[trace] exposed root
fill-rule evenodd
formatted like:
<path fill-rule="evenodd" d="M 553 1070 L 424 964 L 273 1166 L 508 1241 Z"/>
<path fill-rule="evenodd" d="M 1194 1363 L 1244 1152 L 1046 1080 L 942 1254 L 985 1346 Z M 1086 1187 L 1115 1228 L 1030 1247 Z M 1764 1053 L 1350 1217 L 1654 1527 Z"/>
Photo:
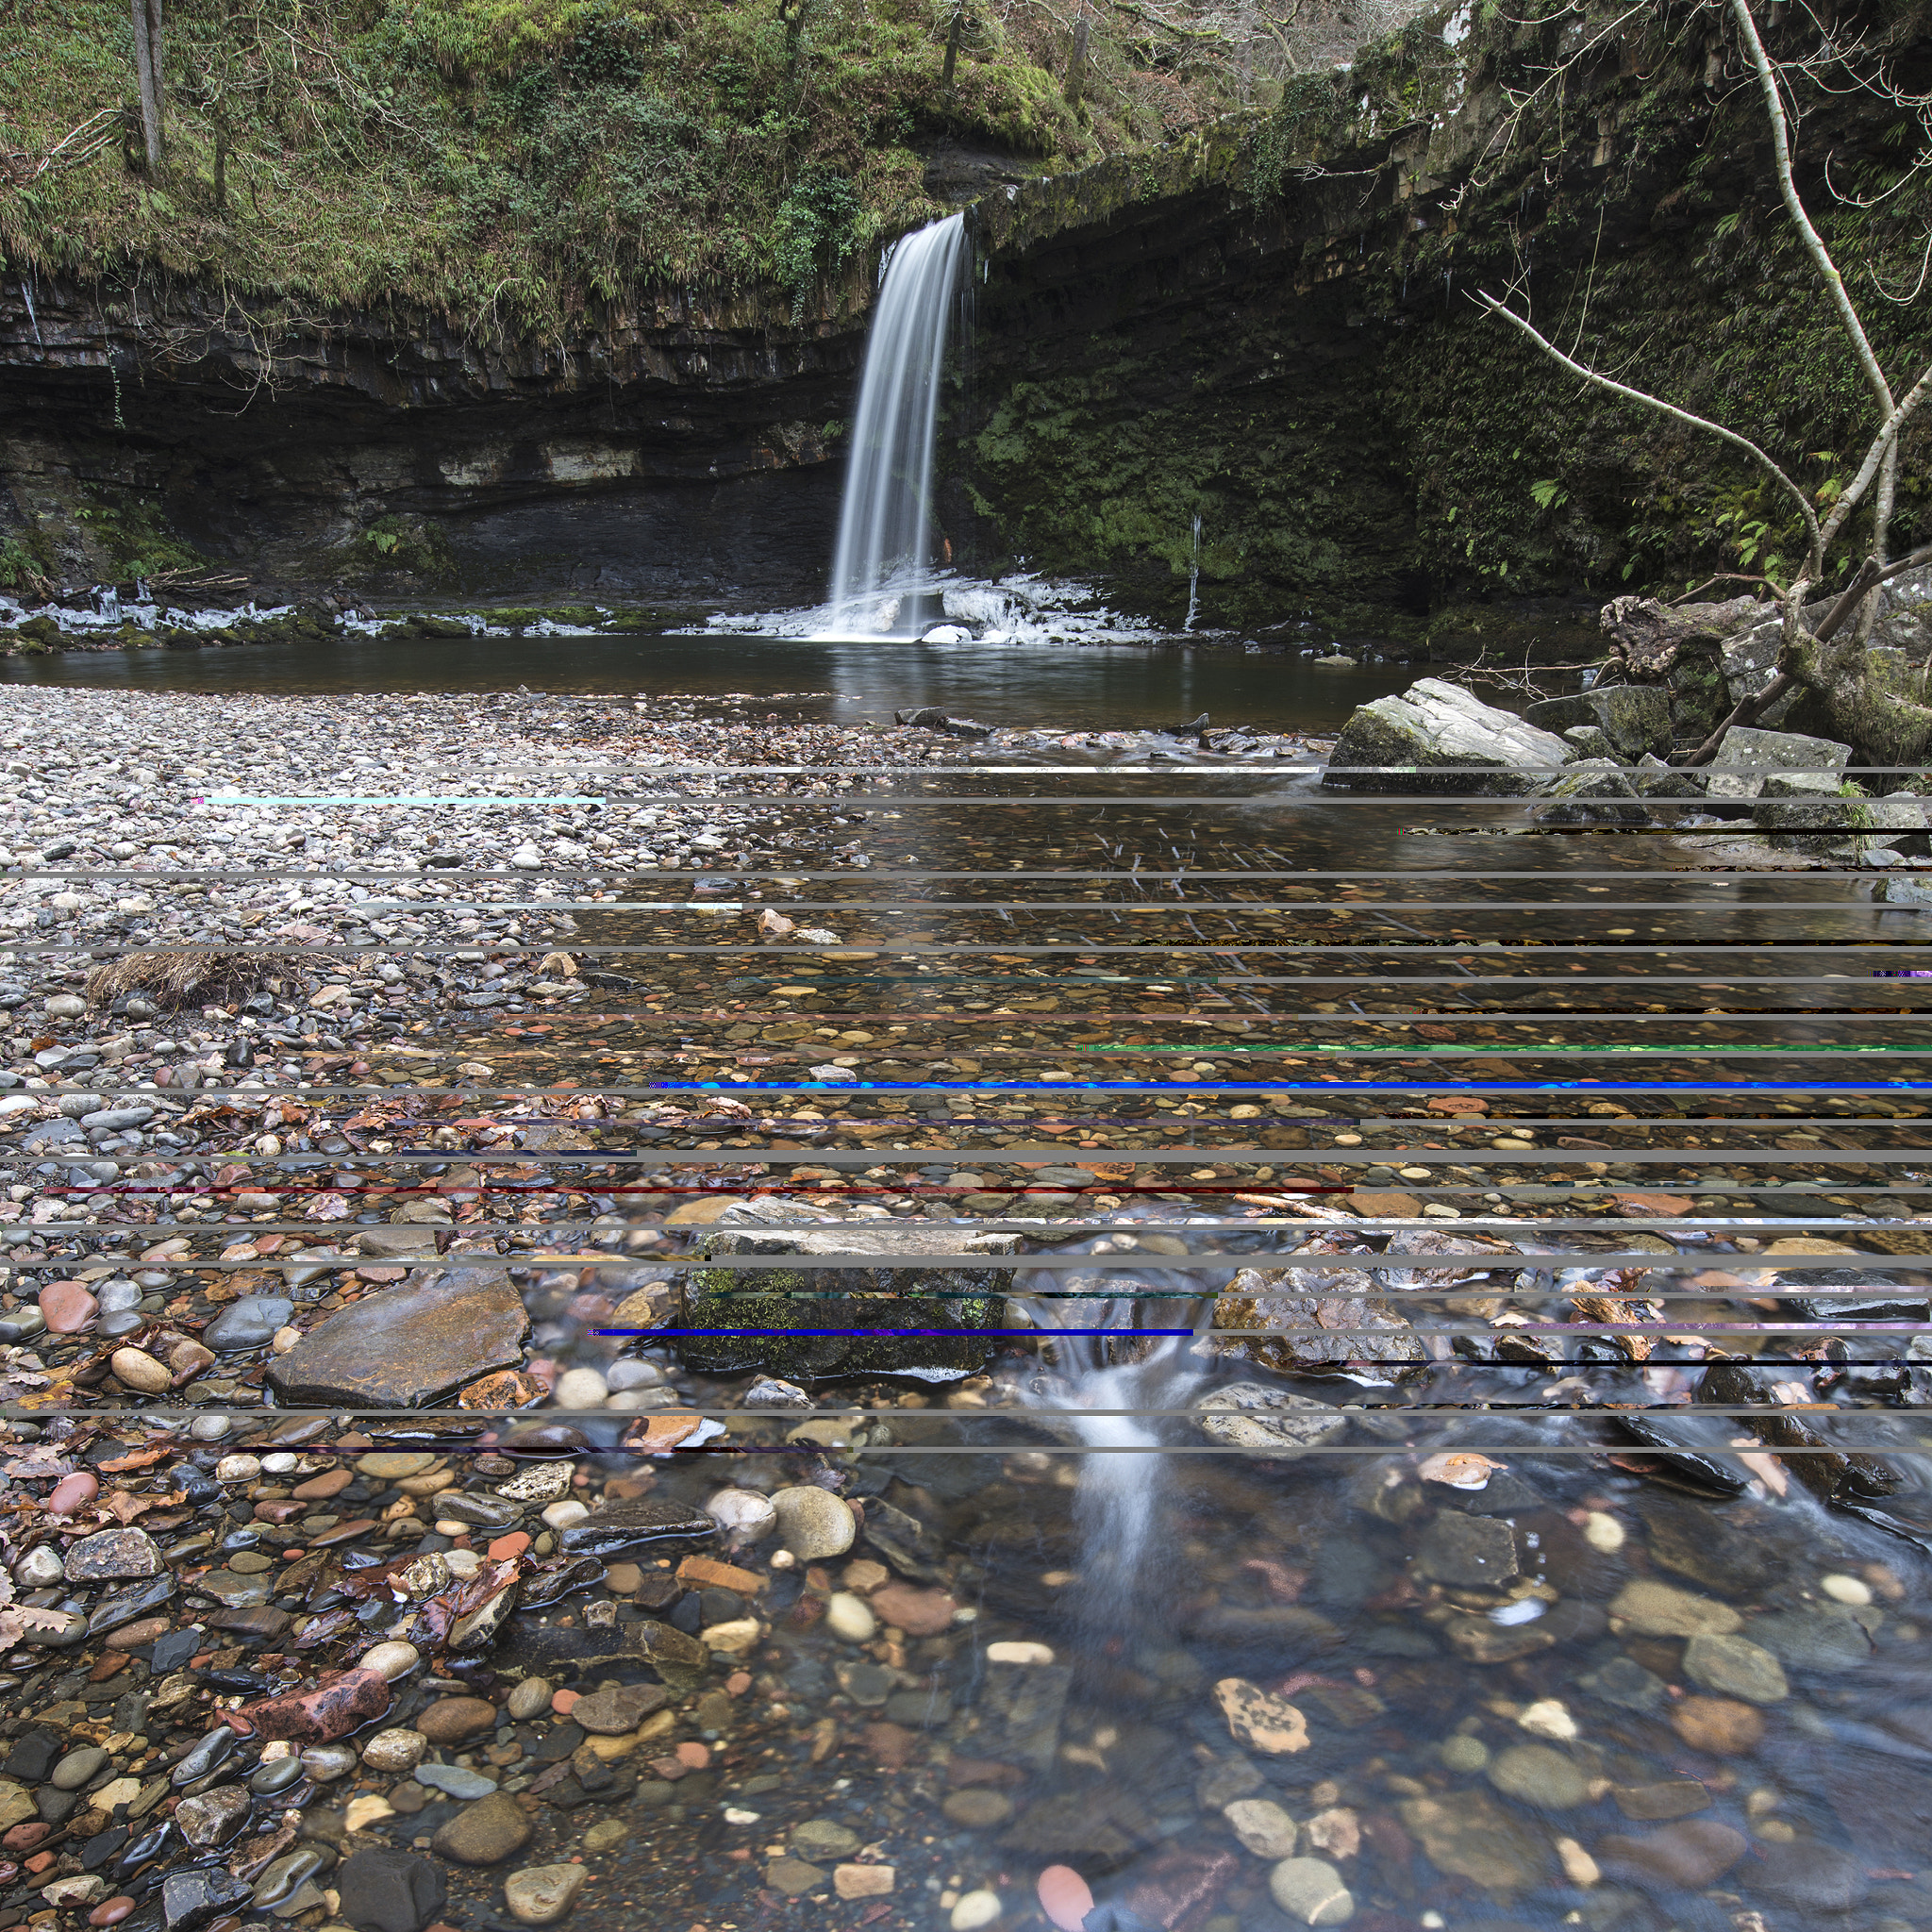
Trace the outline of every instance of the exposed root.
<path fill-rule="evenodd" d="M 184 948 L 135 953 L 91 972 L 84 988 L 91 1002 L 104 1006 L 125 994 L 141 993 L 164 1006 L 176 1007 L 192 1004 L 224 1004 L 252 995 L 272 979 L 299 979 L 303 964 L 297 956 L 248 949 Z"/>

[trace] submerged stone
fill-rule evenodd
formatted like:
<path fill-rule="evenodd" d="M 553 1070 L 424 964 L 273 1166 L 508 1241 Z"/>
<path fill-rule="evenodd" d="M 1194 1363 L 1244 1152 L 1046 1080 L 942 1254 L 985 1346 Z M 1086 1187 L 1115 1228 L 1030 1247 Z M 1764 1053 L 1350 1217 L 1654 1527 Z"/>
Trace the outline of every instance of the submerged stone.
<path fill-rule="evenodd" d="M 319 1324 L 268 1368 L 268 1379 L 281 1399 L 291 1404 L 354 1404 L 373 1407 L 407 1407 L 438 1398 L 476 1374 L 520 1362 L 529 1322 L 520 1296 L 502 1274 L 475 1269 L 427 1274 L 357 1302 Z"/>

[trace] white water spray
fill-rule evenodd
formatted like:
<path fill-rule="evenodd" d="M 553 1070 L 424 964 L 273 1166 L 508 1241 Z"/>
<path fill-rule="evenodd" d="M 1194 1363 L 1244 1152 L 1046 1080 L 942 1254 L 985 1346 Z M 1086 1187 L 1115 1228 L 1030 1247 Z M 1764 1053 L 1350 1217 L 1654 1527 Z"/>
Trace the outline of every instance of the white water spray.
<path fill-rule="evenodd" d="M 1183 629 L 1191 634 L 1194 629 L 1197 616 L 1200 543 L 1203 518 L 1197 513 L 1192 520 L 1192 547 L 1188 605 Z"/>
<path fill-rule="evenodd" d="M 1153 1535 L 1169 1469 L 1158 1424 L 1126 1411 L 1182 1407 L 1202 1374 L 1180 1338 L 1143 1342 L 1095 1336 L 1058 1340 L 1061 1376 L 1038 1391 L 1086 1448 L 1073 1507 L 1080 1548 L 1080 1613 L 1092 1629 L 1124 1633 L 1159 1615 L 1167 1595 L 1160 1580 L 1166 1556 Z M 1028 1313 L 1042 1329 L 1176 1327 L 1198 1321 L 1206 1307 L 1200 1285 L 1177 1276 L 1174 1302 L 1124 1299 L 1030 1302 Z M 1159 1279 L 1151 1270 L 1142 1280 Z"/>
<path fill-rule="evenodd" d="M 965 247 L 964 216 L 957 214 L 902 238 L 891 251 L 868 338 L 846 475 L 831 584 L 831 626 L 834 636 L 917 636 L 930 576 L 930 502 L 937 407 L 951 313 Z"/>

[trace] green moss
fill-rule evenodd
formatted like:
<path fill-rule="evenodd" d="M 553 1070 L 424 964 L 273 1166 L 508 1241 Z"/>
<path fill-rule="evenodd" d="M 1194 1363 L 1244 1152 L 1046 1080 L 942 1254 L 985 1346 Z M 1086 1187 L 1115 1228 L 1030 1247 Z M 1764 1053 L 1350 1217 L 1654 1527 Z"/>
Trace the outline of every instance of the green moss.
<path fill-rule="evenodd" d="M 971 1331 L 908 1338 L 842 1334 L 774 1336 L 689 1336 L 678 1342 L 680 1358 L 689 1371 L 715 1374 L 759 1371 L 801 1383 L 851 1376 L 917 1373 L 924 1379 L 955 1379 L 982 1370 L 994 1351 L 982 1331 L 1004 1325 L 1005 1300 L 991 1271 L 859 1269 L 804 1272 L 762 1267 L 754 1275 L 727 1266 L 691 1268 L 684 1292 L 682 1325 L 688 1328 L 845 1330 L 872 1326 Z M 934 1290 L 955 1291 L 946 1300 L 926 1299 Z"/>
<path fill-rule="evenodd" d="M 97 277 L 173 275 L 213 286 L 255 311 L 270 347 L 278 304 L 411 305 L 458 317 L 469 326 L 554 333 L 655 282 L 712 291 L 782 286 L 802 299 L 824 283 L 831 303 L 858 291 L 838 276 L 841 264 L 938 210 L 923 188 L 919 149 L 944 136 L 1059 167 L 1165 133 L 1161 110 L 1141 99 L 1129 23 L 1096 16 L 1088 104 L 1076 112 L 1044 62 L 1061 57 L 1051 23 L 976 8 L 949 90 L 940 85 L 950 10 L 917 0 L 792 0 L 784 16 L 767 0 L 292 0 L 271 15 L 211 0 L 175 0 L 169 10 L 170 162 L 152 181 L 121 129 L 0 197 L 0 240 L 16 266 Z M 131 35 L 120 0 L 71 0 L 8 44 L 8 146 L 37 158 L 98 112 L 135 107 Z M 1212 110 L 1241 79 L 1230 69 L 1168 91 L 1191 115 Z"/>

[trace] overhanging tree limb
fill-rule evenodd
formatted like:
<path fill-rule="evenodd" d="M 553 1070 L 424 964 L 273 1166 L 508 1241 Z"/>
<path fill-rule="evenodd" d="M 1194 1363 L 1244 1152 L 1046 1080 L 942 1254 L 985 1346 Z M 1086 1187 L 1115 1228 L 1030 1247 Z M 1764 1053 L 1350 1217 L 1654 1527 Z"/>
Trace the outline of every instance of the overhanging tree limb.
<path fill-rule="evenodd" d="M 1747 0 L 1731 0 L 1731 8 L 1759 80 L 1773 131 L 1774 162 L 1780 192 L 1788 210 L 1826 287 L 1859 363 L 1885 414 L 1892 410 L 1894 398 L 1840 275 L 1798 193 L 1791 167 L 1791 136 L 1775 71 L 1760 39 Z"/>
<path fill-rule="evenodd" d="M 1808 496 L 1768 454 L 1751 440 L 1731 429 L 1602 374 L 1575 360 L 1543 336 L 1530 322 L 1487 291 L 1478 291 L 1473 299 L 1488 310 L 1507 320 L 1555 361 L 1586 382 L 1715 436 L 1748 454 L 1790 496 L 1802 515 L 1813 560 L 1809 573 L 1815 576 L 1822 570 L 1823 543 L 1819 523 Z"/>

